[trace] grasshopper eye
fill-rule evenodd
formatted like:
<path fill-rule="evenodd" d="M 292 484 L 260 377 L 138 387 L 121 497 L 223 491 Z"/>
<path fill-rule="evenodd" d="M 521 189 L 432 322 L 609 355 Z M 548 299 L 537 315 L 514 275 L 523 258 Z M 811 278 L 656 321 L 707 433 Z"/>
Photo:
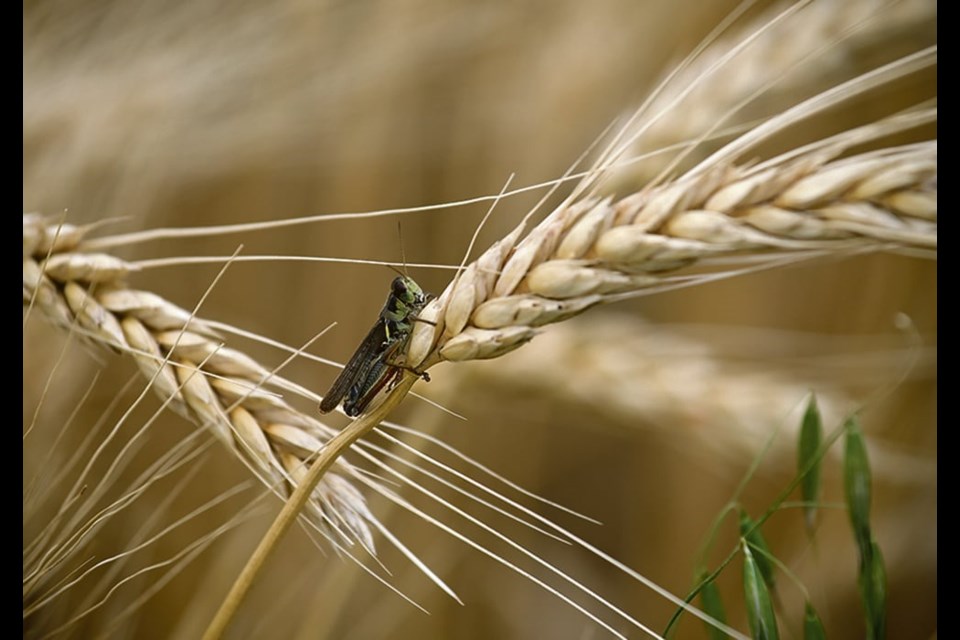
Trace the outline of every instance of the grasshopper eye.
<path fill-rule="evenodd" d="M 397 276 L 393 281 L 391 287 L 393 295 L 400 297 L 406 295 L 408 287 L 405 282 L 405 279 L 401 276 Z"/>

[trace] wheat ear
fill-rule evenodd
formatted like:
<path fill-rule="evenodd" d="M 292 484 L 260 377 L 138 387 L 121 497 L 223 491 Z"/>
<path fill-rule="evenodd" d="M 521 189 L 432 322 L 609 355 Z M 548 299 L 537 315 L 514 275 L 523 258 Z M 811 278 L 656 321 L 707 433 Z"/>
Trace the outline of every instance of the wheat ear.
<path fill-rule="evenodd" d="M 23 215 L 23 299 L 25 308 L 34 307 L 56 325 L 79 334 L 89 342 L 130 354 L 158 394 L 176 411 L 213 433 L 222 443 L 237 454 L 269 488 L 284 498 L 289 497 L 311 458 L 330 437 L 331 430 L 314 418 L 299 411 L 263 385 L 289 389 L 295 385 L 277 376 L 241 352 L 224 346 L 222 339 L 208 324 L 156 294 L 127 288 L 123 279 L 137 267 L 111 255 L 85 252 L 78 248 L 88 229 L 71 225 L 50 223 L 38 214 Z M 324 475 L 304 513 L 338 546 L 358 543 L 373 551 L 371 527 L 380 528 L 360 491 L 350 481 L 358 472 L 340 457 L 333 472 Z"/>
<path fill-rule="evenodd" d="M 672 272 L 694 265 L 710 266 L 732 258 L 776 258 L 792 254 L 803 255 L 889 249 L 936 249 L 937 143 L 932 141 L 831 160 L 839 149 L 812 151 L 756 167 L 722 166 L 689 175 L 618 200 L 589 196 L 563 203 L 521 240 L 521 225 L 467 266 L 420 316 L 437 324 L 416 323 L 407 358 L 415 366 L 427 367 L 441 360 L 457 361 L 498 357 L 530 340 L 541 326 L 576 315 L 594 305 L 670 285 Z"/>

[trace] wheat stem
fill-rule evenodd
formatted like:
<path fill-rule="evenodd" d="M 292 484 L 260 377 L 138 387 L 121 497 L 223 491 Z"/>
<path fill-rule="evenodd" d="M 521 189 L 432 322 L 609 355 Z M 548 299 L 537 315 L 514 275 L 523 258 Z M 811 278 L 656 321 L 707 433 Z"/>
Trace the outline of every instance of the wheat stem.
<path fill-rule="evenodd" d="M 250 557 L 203 636 L 204 640 L 215 640 L 223 636 L 226 628 L 271 552 L 275 549 L 279 541 L 297 519 L 319 481 L 335 462 L 351 445 L 376 426 L 402 399 L 419 377 L 406 371 L 403 379 L 383 404 L 354 421 L 330 440 L 318 454 L 305 477 L 301 478 L 296 488 L 259 544 Z"/>

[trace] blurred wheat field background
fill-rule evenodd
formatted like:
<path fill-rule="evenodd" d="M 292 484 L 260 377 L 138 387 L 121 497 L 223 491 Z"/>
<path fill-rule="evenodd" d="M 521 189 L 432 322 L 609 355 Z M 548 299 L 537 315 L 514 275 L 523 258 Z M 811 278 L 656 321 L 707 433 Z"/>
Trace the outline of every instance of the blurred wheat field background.
<path fill-rule="evenodd" d="M 50 1 L 24 4 L 23 209 L 78 225 L 111 220 L 101 233 L 285 219 L 316 214 L 371 211 L 455 201 L 498 193 L 511 174 L 520 186 L 558 178 L 612 121 L 623 122 L 667 73 L 736 10 L 735 2 L 526 2 L 181 3 Z M 753 462 L 760 462 L 740 501 L 750 513 L 762 512 L 795 473 L 795 431 L 808 392 L 816 391 L 829 429 L 860 407 L 874 468 L 873 524 L 888 567 L 888 637 L 924 638 L 936 635 L 937 555 L 936 260 L 900 253 L 842 255 L 594 308 L 576 319 L 550 326 L 525 347 L 494 361 L 443 364 L 415 390 L 468 419 L 464 422 L 410 396 L 392 420 L 437 437 L 520 486 L 602 522 L 600 527 L 542 505 L 535 508 L 682 598 L 692 584 L 699 544 Z M 115 571 L 105 566 L 42 606 L 24 589 L 24 637 L 198 638 L 278 507 L 231 452 L 214 442 L 107 519 L 57 579 L 65 583 L 98 561 L 135 549 Z M 456 603 L 378 536 L 377 545 L 391 584 L 431 612 L 427 616 L 300 528 L 286 537 L 230 627 L 229 638 L 593 638 L 607 632 L 556 597 L 383 498 L 367 495 L 371 511 L 455 590 L 465 605 Z M 851 78 L 937 43 L 935 1 L 802 3 L 780 26 L 665 115 L 633 148 L 634 156 L 694 139 L 737 103 L 758 94 L 723 125 L 744 129 Z M 44 535 L 88 455 L 146 384 L 130 357 L 92 348 L 32 313 L 23 324 L 23 417 L 24 549 Z M 375 319 L 393 274 L 379 265 L 275 261 L 231 264 L 198 313 L 298 347 L 332 322 L 336 324 L 307 350 L 343 363 Z M 111 250 L 126 260 L 234 253 L 346 258 L 400 262 L 399 217 L 407 262 L 458 265 L 489 202 L 438 211 L 334 221 L 248 233 L 150 242 Z M 807 586 L 831 637 L 863 637 L 855 545 L 843 510 L 826 508 L 812 544 L 795 509 L 776 513 L 763 527 L 771 549 Z M 758 148 L 749 163 L 937 100 L 936 67 L 919 69 L 792 128 Z M 675 605 L 588 555 L 494 516 L 482 516 L 660 633 Z M 197 429 L 173 411 L 162 411 L 130 452 L 120 450 L 161 404 L 150 395 L 129 416 L 87 476 L 112 476 L 116 495 Z M 210 286 L 221 264 L 144 269 L 129 281 L 190 310 Z M 539 191 L 503 199 L 479 235 L 479 252 L 510 231 L 539 198 Z M 610 192 L 627 196 L 655 178 L 673 156 L 667 153 L 618 169 Z M 740 43 L 787 6 L 756 2 L 719 36 Z M 299 357 L 282 374 L 319 394 L 328 387 L 337 370 Z M 747 632 L 739 567 L 730 566 L 719 581 L 732 627 Z M 790 580 L 780 579 L 781 631 L 799 633 L 804 596 Z M 824 504 L 843 502 L 838 445 L 824 461 Z M 854 150 L 936 139 L 936 121 Z M 424 290 L 440 293 L 453 275 L 447 269 L 410 268 Z M 269 368 L 281 364 L 285 353 L 229 339 Z M 413 435 L 408 443 L 465 472 L 463 461 Z M 724 141 L 709 139 L 672 173 L 691 166 Z M 685 615 L 678 637 L 704 637 L 703 623 Z M 237 492 L 181 523 L 182 517 L 236 486 Z M 727 523 L 716 549 L 736 545 L 736 525 Z M 474 536 L 477 528 L 448 514 L 437 517 Z M 445 498 L 469 511 L 468 501 L 437 485 Z M 428 510 L 429 500 L 397 488 L 407 500 Z M 494 550 L 521 563 L 505 544 L 493 542 Z M 316 406 L 295 400 L 299 410 L 315 415 Z"/>

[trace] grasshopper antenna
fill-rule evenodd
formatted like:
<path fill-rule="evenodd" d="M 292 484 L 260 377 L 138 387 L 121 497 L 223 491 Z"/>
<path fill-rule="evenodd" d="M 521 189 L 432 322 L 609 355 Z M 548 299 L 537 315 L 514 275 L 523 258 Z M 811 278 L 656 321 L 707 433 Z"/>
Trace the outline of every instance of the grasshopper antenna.
<path fill-rule="evenodd" d="M 402 235 L 402 230 L 400 220 L 397 221 L 398 236 L 400 244 L 401 256 L 403 271 L 401 271 L 392 265 L 384 265 L 399 275 L 409 279 Z"/>
<path fill-rule="evenodd" d="M 403 275 L 409 278 L 409 275 L 407 271 L 407 264 L 405 256 L 405 251 L 402 234 L 402 228 L 400 220 L 398 218 L 397 225 L 399 242 L 400 244 L 401 256 L 403 267 Z"/>

